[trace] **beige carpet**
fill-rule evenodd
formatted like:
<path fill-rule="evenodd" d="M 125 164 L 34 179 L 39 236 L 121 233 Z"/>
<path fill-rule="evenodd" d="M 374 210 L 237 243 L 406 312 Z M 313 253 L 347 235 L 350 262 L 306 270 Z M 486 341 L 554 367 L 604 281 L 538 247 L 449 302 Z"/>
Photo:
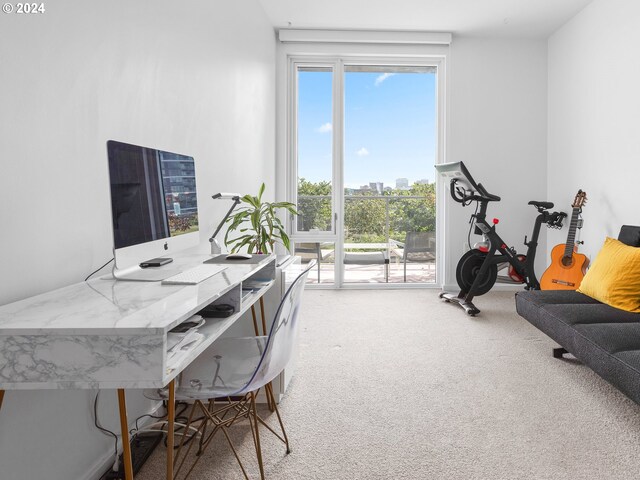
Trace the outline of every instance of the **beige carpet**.
<path fill-rule="evenodd" d="M 552 341 L 515 313 L 513 293 L 491 293 L 476 299 L 482 315 L 471 319 L 460 309 L 440 301 L 435 290 L 351 291 L 306 291 L 303 328 L 297 372 L 281 408 L 294 451 L 289 455 L 269 436 L 263 435 L 268 480 L 338 479 L 628 479 L 640 476 L 640 408 L 578 361 L 552 359 Z M 212 480 L 243 478 L 227 446 L 219 440 L 204 456 L 191 478 Z M 247 424 L 232 429 L 253 478 L 259 478 Z M 158 449 L 136 478 L 140 480 L 164 479 L 164 449 Z"/>

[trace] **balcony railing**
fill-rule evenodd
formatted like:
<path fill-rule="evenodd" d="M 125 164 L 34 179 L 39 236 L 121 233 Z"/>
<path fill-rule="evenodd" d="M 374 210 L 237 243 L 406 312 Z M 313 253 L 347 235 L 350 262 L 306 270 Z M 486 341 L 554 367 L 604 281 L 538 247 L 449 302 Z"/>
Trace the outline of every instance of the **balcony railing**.
<path fill-rule="evenodd" d="M 383 242 L 388 243 L 392 240 L 403 242 L 407 232 L 414 231 L 435 231 L 435 199 L 428 196 L 404 195 L 393 196 L 389 195 L 345 195 L 345 202 L 344 224 L 345 230 L 345 243 L 374 242 Z M 298 212 L 297 223 L 299 232 L 312 231 L 332 231 L 331 210 L 331 195 L 299 195 L 298 200 Z"/>
<path fill-rule="evenodd" d="M 435 233 L 431 235 L 428 245 L 432 253 L 425 256 L 424 250 L 409 257 L 404 256 L 406 235 L 411 232 L 435 232 L 435 196 L 424 195 L 345 195 L 344 232 L 345 251 L 362 252 L 375 250 L 386 251 L 391 263 L 387 275 L 390 282 L 435 282 Z M 299 195 L 298 200 L 298 232 L 317 231 L 332 232 L 331 195 Z M 334 264 L 332 244 L 303 244 L 306 250 L 316 248 L 322 249 L 322 255 L 313 255 L 323 259 L 324 265 L 318 269 L 317 281 L 321 283 L 331 283 L 333 276 L 327 267 Z M 345 281 L 383 281 L 378 266 L 345 266 Z M 377 275 L 377 280 L 366 280 L 366 270 L 372 272 L 370 277 Z M 413 244 L 409 246 L 419 250 L 422 246 Z M 424 240 L 426 234 L 414 235 Z"/>

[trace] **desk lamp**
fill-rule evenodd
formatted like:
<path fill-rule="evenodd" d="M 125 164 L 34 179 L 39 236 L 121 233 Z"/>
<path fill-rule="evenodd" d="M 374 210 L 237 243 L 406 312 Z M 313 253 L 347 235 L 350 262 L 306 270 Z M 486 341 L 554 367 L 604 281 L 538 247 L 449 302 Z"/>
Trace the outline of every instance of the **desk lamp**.
<path fill-rule="evenodd" d="M 231 193 L 217 193 L 211 196 L 214 199 L 230 199 L 234 202 L 229 210 L 215 230 L 211 237 L 208 239 L 211 244 L 211 254 L 216 255 L 221 253 L 221 247 L 215 237 L 220 231 L 226 221 L 231 215 L 232 212 L 239 203 L 241 202 L 239 194 Z"/>

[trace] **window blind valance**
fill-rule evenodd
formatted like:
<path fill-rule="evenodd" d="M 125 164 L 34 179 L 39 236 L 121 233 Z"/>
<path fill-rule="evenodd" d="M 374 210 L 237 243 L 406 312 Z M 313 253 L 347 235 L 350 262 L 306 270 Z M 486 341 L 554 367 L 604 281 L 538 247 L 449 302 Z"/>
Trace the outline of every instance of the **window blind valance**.
<path fill-rule="evenodd" d="M 279 41 L 283 43 L 339 43 L 372 44 L 417 45 L 449 45 L 452 40 L 452 33 L 408 31 L 379 31 L 357 30 L 330 30 L 308 29 L 280 29 L 278 32 Z"/>

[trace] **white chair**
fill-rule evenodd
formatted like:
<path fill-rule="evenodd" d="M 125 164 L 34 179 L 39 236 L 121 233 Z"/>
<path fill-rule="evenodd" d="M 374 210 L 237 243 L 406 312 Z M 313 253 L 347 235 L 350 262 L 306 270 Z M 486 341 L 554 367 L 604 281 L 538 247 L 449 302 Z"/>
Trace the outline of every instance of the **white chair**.
<path fill-rule="evenodd" d="M 249 479 L 247 473 L 227 433 L 227 428 L 241 418 L 249 419 L 260 472 L 260 479 L 265 479 L 259 429 L 260 425 L 268 429 L 286 445 L 286 454 L 290 453 L 289 443 L 270 383 L 285 367 L 291 359 L 299 332 L 299 311 L 306 278 L 316 262 L 312 260 L 292 283 L 284 296 L 276 313 L 268 336 L 262 336 L 220 339 L 204 352 L 181 374 L 175 396 L 176 400 L 194 401 L 185 432 L 193 430 L 194 413 L 198 410 L 205 418 L 196 429 L 197 433 L 190 437 L 189 447 L 178 465 L 177 459 L 189 435 L 183 435 L 176 457 L 177 474 L 180 470 L 193 445 L 199 443 L 198 457 L 184 477 L 189 475 L 216 432 L 220 430 L 224 433 L 245 477 Z M 275 410 L 282 434 L 278 434 L 258 414 L 256 408 L 256 397 L 262 388 L 268 401 Z M 156 391 L 159 398 L 167 398 L 165 390 Z M 210 423 L 214 429 L 207 434 L 206 430 Z M 214 401 L 224 401 L 222 405 Z M 194 441 L 199 434 L 199 442 Z"/>

